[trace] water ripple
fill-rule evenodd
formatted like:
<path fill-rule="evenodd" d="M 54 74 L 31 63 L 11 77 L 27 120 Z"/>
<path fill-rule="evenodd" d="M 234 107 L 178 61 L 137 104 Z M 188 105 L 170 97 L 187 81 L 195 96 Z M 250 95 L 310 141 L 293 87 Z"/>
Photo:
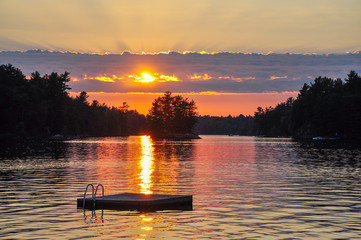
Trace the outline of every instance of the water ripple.
<path fill-rule="evenodd" d="M 228 137 L 204 136 L 202 140 L 182 141 L 148 141 L 144 152 L 141 137 L 117 138 L 94 138 L 69 142 L 37 143 L 15 146 L 1 146 L 0 159 L 0 239 L 81 239 L 88 238 L 111 239 L 117 238 L 134 239 L 334 239 L 354 239 L 361 236 L 361 201 L 361 151 L 357 148 L 348 148 L 343 145 L 321 146 L 311 143 L 299 143 L 286 139 L 270 139 L 247 137 Z M 89 183 L 103 183 L 107 194 L 126 192 L 140 192 L 146 188 L 155 193 L 193 194 L 193 211 L 170 211 L 148 212 L 100 210 L 92 211 L 76 209 L 76 198 L 82 197 L 85 186 Z M 149 164 L 141 164 L 145 153 Z"/>

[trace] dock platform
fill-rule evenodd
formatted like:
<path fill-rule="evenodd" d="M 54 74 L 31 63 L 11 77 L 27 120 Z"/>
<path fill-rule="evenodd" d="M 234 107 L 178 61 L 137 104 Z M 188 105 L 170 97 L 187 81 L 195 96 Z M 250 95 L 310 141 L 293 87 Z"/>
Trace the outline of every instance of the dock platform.
<path fill-rule="evenodd" d="M 155 211 L 160 210 L 192 210 L 192 195 L 176 195 L 154 194 L 128 193 L 120 193 L 122 194 L 109 195 L 102 197 L 96 197 L 94 202 L 94 198 L 91 197 L 87 198 L 78 198 L 77 201 L 77 208 L 94 209 L 103 209 L 126 210 Z M 83 208 L 83 202 L 85 202 L 85 206 Z"/>

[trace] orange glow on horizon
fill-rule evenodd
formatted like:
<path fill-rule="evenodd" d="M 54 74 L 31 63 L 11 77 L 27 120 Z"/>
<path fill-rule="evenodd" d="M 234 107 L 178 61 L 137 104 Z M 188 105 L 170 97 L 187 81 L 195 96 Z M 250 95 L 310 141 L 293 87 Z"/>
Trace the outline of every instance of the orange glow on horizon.
<path fill-rule="evenodd" d="M 275 92 L 259 93 L 230 93 L 210 92 L 188 93 L 171 93 L 174 95 L 181 95 L 186 98 L 193 99 L 196 103 L 200 115 L 223 116 L 229 116 L 227 115 L 237 116 L 240 114 L 253 116 L 257 109 L 257 107 L 263 107 L 263 108 L 271 106 L 275 107 L 279 103 L 284 102 L 290 97 L 297 97 L 298 91 L 286 92 L 279 93 Z M 122 102 L 126 102 L 130 105 L 130 109 L 135 109 L 140 113 L 146 115 L 151 107 L 154 100 L 156 98 L 164 95 L 164 93 L 140 92 L 118 93 L 88 92 L 89 97 L 89 101 L 97 100 L 101 103 L 105 103 L 109 106 L 113 106 L 117 107 L 122 106 Z M 80 94 L 72 92 L 69 94 L 74 97 Z"/>

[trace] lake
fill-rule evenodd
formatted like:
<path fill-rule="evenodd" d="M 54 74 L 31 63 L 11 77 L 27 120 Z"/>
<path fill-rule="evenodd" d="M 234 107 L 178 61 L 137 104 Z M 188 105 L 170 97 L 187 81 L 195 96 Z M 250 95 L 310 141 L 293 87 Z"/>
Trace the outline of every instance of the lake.
<path fill-rule="evenodd" d="M 118 238 L 131 239 L 352 239 L 361 238 L 361 151 L 359 147 L 350 147 L 339 143 L 317 142 L 300 143 L 284 138 L 267 138 L 228 136 L 202 136 L 202 139 L 182 141 L 155 141 L 146 136 L 131 136 L 133 137 L 91 138 L 61 142 L 19 144 L 15 146 L 0 146 L 0 239 L 78 239 L 87 238 L 110 239 Z M 81 198 L 88 183 L 103 184 L 106 195 L 125 192 L 193 195 L 193 211 L 179 211 L 172 210 L 152 212 L 101 210 L 96 211 L 77 209 L 76 199 Z"/>

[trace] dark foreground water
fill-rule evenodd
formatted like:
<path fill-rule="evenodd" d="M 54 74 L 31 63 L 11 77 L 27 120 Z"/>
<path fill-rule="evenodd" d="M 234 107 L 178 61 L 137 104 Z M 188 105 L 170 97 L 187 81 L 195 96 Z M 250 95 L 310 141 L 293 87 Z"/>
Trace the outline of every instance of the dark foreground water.
<path fill-rule="evenodd" d="M 2 146 L 0 154 L 0 239 L 77 239 L 88 238 L 111 239 L 119 238 L 132 239 L 301 239 L 361 239 L 361 150 L 339 144 L 311 143 L 299 143 L 286 139 L 271 139 L 247 137 L 204 136 L 201 140 L 183 141 L 153 141 L 147 136 L 123 138 L 94 138 L 76 141 L 29 144 L 25 146 L 9 147 Z M 143 213 L 131 211 L 98 210 L 94 212 L 76 208 L 76 198 L 81 198 L 87 183 L 104 184 L 106 194 L 131 192 L 178 194 L 193 194 L 193 211 L 164 211 Z"/>

